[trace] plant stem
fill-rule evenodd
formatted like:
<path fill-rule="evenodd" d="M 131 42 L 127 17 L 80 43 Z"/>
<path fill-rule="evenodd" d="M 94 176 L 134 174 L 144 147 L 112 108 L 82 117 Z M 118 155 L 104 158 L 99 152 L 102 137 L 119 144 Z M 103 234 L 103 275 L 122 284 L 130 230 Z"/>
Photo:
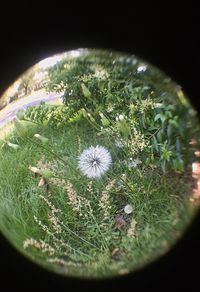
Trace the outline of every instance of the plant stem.
<path fill-rule="evenodd" d="M 27 137 L 27 141 L 28 139 L 29 141 L 30 142 L 37 145 L 38 146 L 42 148 L 57 158 L 61 161 L 66 165 L 66 161 L 64 160 L 58 155 L 54 152 L 50 150 L 44 146 L 39 143 L 38 143 L 35 141 Z"/>
<path fill-rule="evenodd" d="M 158 131 L 159 133 L 159 131 L 161 128 L 162 127 L 158 128 L 148 139 L 150 140 L 154 135 L 155 137 L 155 133 L 156 135 Z"/>
<path fill-rule="evenodd" d="M 77 250 L 70 245 L 66 243 L 64 243 L 60 240 L 56 238 L 54 234 L 50 232 L 48 232 L 50 236 L 51 235 L 54 239 L 54 240 L 60 243 L 62 244 L 60 245 L 66 246 L 71 249 L 75 252 L 77 252 L 81 254 L 90 258 L 91 258 L 91 256 L 79 250 Z"/>
<path fill-rule="evenodd" d="M 125 185 L 133 192 L 134 192 L 134 191 L 130 185 L 121 177 L 120 180 L 122 180 Z"/>
<path fill-rule="evenodd" d="M 92 211 L 90 204 L 90 202 L 88 205 L 90 210 L 90 214 L 94 221 L 101 236 L 103 240 L 104 244 L 102 245 L 104 245 L 104 249 L 106 249 L 107 248 L 108 250 L 108 245 L 105 239 L 105 235 L 104 237 L 99 226 L 96 220 L 96 219 L 93 214 Z"/>
<path fill-rule="evenodd" d="M 34 121 L 26 119 L 25 117 L 22 121 L 24 121 L 32 123 L 37 125 L 39 126 L 42 125 Z"/>
<path fill-rule="evenodd" d="M 77 250 L 67 243 L 65 241 L 65 243 L 61 240 L 56 237 L 51 231 L 47 230 L 46 231 L 48 235 L 49 235 L 56 241 L 61 245 L 59 246 L 65 246 L 69 248 L 75 252 L 77 252 L 84 255 L 85 256 L 89 257 L 90 259 L 91 257 L 91 256 L 87 254 L 86 254 L 83 252 L 79 250 Z"/>
<path fill-rule="evenodd" d="M 97 246 L 89 242 L 83 238 L 81 237 L 73 231 L 63 223 L 64 222 L 59 221 L 60 224 L 70 232 L 78 238 L 89 245 L 94 247 L 98 249 L 99 249 Z"/>
<path fill-rule="evenodd" d="M 91 121 L 88 117 L 85 117 L 88 122 L 97 130 L 98 130 L 99 132 L 100 128 L 96 128 L 98 127 L 93 123 Z"/>

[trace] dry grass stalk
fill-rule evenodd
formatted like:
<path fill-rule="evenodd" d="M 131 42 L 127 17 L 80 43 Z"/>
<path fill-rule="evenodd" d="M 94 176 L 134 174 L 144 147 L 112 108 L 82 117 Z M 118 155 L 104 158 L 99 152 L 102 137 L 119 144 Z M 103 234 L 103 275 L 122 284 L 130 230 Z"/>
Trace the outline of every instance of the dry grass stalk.
<path fill-rule="evenodd" d="M 59 225 L 58 220 L 55 214 L 61 210 L 55 208 L 55 207 L 48 199 L 41 195 L 40 194 L 40 198 L 41 198 L 45 201 L 49 208 L 50 208 L 51 212 L 49 215 L 49 220 L 52 224 L 54 230 L 55 230 L 57 234 L 61 233 L 62 230 L 60 224 Z"/>
<path fill-rule="evenodd" d="M 51 177 L 53 178 L 50 178 L 49 182 L 56 186 L 66 188 L 66 181 L 64 179 L 60 179 L 55 177 Z"/>
<path fill-rule="evenodd" d="M 31 164 L 28 169 L 35 174 L 37 174 L 41 175 L 41 171 L 36 167 L 32 167 Z"/>
<path fill-rule="evenodd" d="M 48 218 L 49 220 L 52 224 L 53 228 L 57 234 L 60 234 L 62 231 L 61 226 L 60 226 L 56 217 L 57 216 L 55 216 L 51 213 Z"/>
<path fill-rule="evenodd" d="M 46 260 L 51 263 L 53 263 L 60 264 L 66 266 L 81 266 L 81 264 L 70 261 L 66 261 L 62 259 L 58 258 L 51 258 Z"/>
<path fill-rule="evenodd" d="M 135 238 L 136 234 L 135 232 L 136 226 L 137 223 L 135 219 L 133 218 L 130 224 L 130 226 L 127 232 L 128 237 L 133 238 Z"/>
<path fill-rule="evenodd" d="M 55 253 L 55 249 L 48 244 L 42 240 L 40 240 L 38 241 L 32 238 L 28 239 L 26 239 L 23 243 L 23 245 L 24 249 L 28 248 L 30 246 L 34 247 L 40 250 L 44 253 L 46 252 L 50 255 L 54 255 Z"/>
<path fill-rule="evenodd" d="M 77 150 L 79 156 L 81 152 L 81 140 L 79 136 L 78 137 L 78 145 Z"/>
<path fill-rule="evenodd" d="M 43 154 L 40 159 L 37 163 L 37 167 L 40 169 L 47 169 L 53 172 L 56 172 L 58 167 L 57 164 L 57 162 L 55 161 L 46 162 L 45 160 L 45 156 Z"/>
<path fill-rule="evenodd" d="M 51 235 L 51 231 L 49 229 L 47 225 L 42 224 L 41 220 L 40 220 L 35 216 L 34 215 L 34 219 L 37 224 L 41 227 L 43 231 L 50 235 Z"/>
<path fill-rule="evenodd" d="M 69 203 L 72 207 L 72 209 L 74 212 L 79 214 L 79 216 L 83 216 L 82 209 L 88 206 L 89 202 L 86 198 L 82 197 L 79 196 L 74 188 L 72 184 L 69 180 L 67 180 L 56 178 L 51 178 L 50 181 L 53 184 L 60 187 L 67 191 L 68 197 L 70 202 Z M 85 213 L 84 217 L 88 217 L 88 215 L 89 214 Z M 91 190 L 91 183 L 89 183 L 89 187 Z"/>
<path fill-rule="evenodd" d="M 44 177 L 42 177 L 39 182 L 38 185 L 38 187 L 43 187 L 46 183 L 46 181 Z"/>
<path fill-rule="evenodd" d="M 70 181 L 66 181 L 66 185 L 65 187 L 67 191 L 70 202 L 70 205 L 72 205 L 72 208 L 74 212 L 79 212 L 80 210 L 80 201 L 78 196 L 76 192 L 73 187 L 72 183 Z"/>
<path fill-rule="evenodd" d="M 43 224 L 42 223 L 35 215 L 34 218 L 34 219 L 37 224 L 41 227 L 43 231 L 53 238 L 53 245 L 55 246 L 56 250 L 58 250 L 62 247 L 68 250 L 68 246 L 66 244 L 62 239 L 58 239 L 50 230 L 48 226 Z"/>
<path fill-rule="evenodd" d="M 89 182 L 87 186 L 87 191 L 92 194 L 94 193 L 93 190 L 93 181 L 92 180 L 90 181 Z"/>
<path fill-rule="evenodd" d="M 42 199 L 43 199 L 51 210 L 53 214 L 54 214 L 60 211 L 60 210 L 55 208 L 55 207 L 48 199 L 41 195 L 38 196 Z"/>
<path fill-rule="evenodd" d="M 108 218 L 109 214 L 109 209 L 111 209 L 110 200 L 109 202 L 110 197 L 110 193 L 113 188 L 115 184 L 116 180 L 114 179 L 115 180 L 111 180 L 107 185 L 105 189 L 102 193 L 100 198 L 99 205 L 103 210 L 104 208 L 104 214 L 105 218 Z"/>
<path fill-rule="evenodd" d="M 37 167 L 40 168 L 44 168 L 45 162 L 45 155 L 42 155 L 40 159 L 37 163 Z"/>

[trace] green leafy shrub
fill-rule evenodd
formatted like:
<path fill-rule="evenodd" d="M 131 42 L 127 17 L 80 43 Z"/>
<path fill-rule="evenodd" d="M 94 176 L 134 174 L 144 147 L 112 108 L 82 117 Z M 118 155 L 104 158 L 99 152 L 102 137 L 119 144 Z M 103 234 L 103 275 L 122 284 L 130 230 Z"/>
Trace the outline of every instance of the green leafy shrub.
<path fill-rule="evenodd" d="M 82 53 L 78 58 L 67 57 L 48 70 L 49 80 L 46 88 L 51 91 L 63 92 L 63 103 L 74 113 L 81 110 L 85 118 L 103 135 L 110 135 L 123 144 L 127 159 L 141 158 L 144 165 L 149 165 L 153 164 L 159 166 L 164 173 L 168 168 L 177 171 L 183 171 L 185 166 L 193 159 L 193 154 L 187 150 L 190 139 L 194 137 L 199 129 L 193 127 L 197 124 L 195 114 L 179 86 L 173 82 L 162 72 L 151 66 L 144 64 L 133 56 L 122 55 L 94 50 L 89 50 Z"/>
<path fill-rule="evenodd" d="M 40 124 L 46 124 L 52 127 L 58 127 L 66 125 L 72 117 L 73 115 L 72 111 L 69 108 L 61 106 L 54 105 L 50 105 L 43 103 L 42 103 L 38 106 L 34 106 L 30 107 L 26 110 L 24 114 L 23 119 L 32 121 L 33 122 Z"/>

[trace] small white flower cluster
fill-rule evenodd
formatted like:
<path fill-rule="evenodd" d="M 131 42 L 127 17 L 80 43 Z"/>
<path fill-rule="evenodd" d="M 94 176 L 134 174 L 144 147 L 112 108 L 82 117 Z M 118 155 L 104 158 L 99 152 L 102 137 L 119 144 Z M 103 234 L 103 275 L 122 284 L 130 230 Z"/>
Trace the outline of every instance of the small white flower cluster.
<path fill-rule="evenodd" d="M 129 141 L 129 145 L 131 152 L 132 156 L 135 156 L 139 151 L 143 151 L 146 146 L 148 145 L 148 141 L 146 141 L 144 135 L 135 128 L 133 128 L 133 138 Z"/>
<path fill-rule="evenodd" d="M 121 114 L 120 114 L 116 117 L 116 121 L 123 121 L 125 118 L 125 116 Z"/>
<path fill-rule="evenodd" d="M 84 82 L 90 81 L 93 77 L 93 74 L 85 74 L 79 79 Z"/>
<path fill-rule="evenodd" d="M 110 102 L 107 106 L 106 111 L 110 113 L 111 112 L 114 110 L 114 105 L 111 103 Z"/>
<path fill-rule="evenodd" d="M 148 97 L 147 99 L 143 99 L 137 102 L 136 107 L 139 110 L 141 114 L 143 114 L 149 110 L 149 109 L 153 109 L 156 108 L 156 104 L 152 99 Z"/>
<path fill-rule="evenodd" d="M 95 65 L 91 67 L 93 68 L 95 72 L 93 76 L 94 77 L 104 80 L 105 80 L 109 77 L 109 73 L 100 65 Z"/>
<path fill-rule="evenodd" d="M 137 158 L 135 159 L 130 158 L 130 160 L 129 161 L 125 161 L 125 163 L 128 167 L 132 168 L 133 166 L 133 168 L 138 167 L 136 166 L 142 163 L 142 161 Z"/>
<path fill-rule="evenodd" d="M 115 141 L 115 145 L 119 148 L 123 148 L 124 147 L 123 140 L 121 137 L 120 139 L 119 139 Z"/>
<path fill-rule="evenodd" d="M 96 147 L 92 146 L 91 146 L 87 149 L 85 149 L 79 157 L 78 162 L 78 167 L 83 174 L 90 178 L 100 177 L 103 174 L 108 170 L 110 165 L 112 161 L 111 155 L 107 149 L 101 146 L 97 145 Z"/>
<path fill-rule="evenodd" d="M 138 66 L 137 71 L 138 73 L 143 72 L 145 72 L 147 68 L 147 66 L 142 64 Z"/>

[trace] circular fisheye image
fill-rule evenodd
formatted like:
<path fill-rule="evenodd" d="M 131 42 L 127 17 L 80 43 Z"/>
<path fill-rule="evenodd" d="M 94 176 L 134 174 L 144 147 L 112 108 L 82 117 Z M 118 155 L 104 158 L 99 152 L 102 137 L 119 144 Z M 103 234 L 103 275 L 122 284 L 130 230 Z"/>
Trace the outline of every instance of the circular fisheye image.
<path fill-rule="evenodd" d="M 200 201 L 200 128 L 197 114 L 181 87 L 158 69 L 133 55 L 104 50 L 88 49 L 78 49 L 50 57 L 37 63 L 17 79 L 0 98 L 0 231 L 20 253 L 36 263 L 49 270 L 62 275 L 83 278 L 103 278 L 126 274 L 142 268 L 166 253 L 184 233 L 197 211 Z"/>

